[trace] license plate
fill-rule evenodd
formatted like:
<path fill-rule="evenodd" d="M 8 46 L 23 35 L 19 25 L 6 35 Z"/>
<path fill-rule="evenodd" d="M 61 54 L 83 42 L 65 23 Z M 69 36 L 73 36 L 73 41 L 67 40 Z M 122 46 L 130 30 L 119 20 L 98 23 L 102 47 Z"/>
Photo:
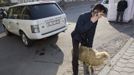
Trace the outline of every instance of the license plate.
<path fill-rule="evenodd" d="M 56 20 L 50 21 L 46 23 L 47 25 L 47 27 L 53 26 L 59 24 L 60 24 L 60 19 L 58 19 Z"/>

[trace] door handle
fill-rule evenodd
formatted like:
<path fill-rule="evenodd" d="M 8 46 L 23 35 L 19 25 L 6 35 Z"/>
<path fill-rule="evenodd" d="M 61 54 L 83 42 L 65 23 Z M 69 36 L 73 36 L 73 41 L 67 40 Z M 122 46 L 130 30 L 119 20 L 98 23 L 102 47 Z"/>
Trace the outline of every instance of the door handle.
<path fill-rule="evenodd" d="M 9 22 L 10 25 L 12 22 Z"/>

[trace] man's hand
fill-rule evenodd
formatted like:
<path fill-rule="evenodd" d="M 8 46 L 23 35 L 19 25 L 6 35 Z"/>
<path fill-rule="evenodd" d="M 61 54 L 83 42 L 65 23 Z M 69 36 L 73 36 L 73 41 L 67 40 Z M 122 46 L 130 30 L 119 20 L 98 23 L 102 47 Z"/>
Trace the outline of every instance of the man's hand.
<path fill-rule="evenodd" d="M 94 24 L 97 20 L 98 22 L 99 17 L 96 13 L 95 16 L 94 14 L 91 18 L 91 20 Z"/>

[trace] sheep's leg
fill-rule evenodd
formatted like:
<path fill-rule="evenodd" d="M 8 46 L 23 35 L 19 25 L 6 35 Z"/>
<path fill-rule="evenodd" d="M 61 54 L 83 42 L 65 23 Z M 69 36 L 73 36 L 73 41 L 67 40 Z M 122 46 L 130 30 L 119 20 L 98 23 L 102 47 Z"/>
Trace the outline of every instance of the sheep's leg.
<path fill-rule="evenodd" d="M 89 75 L 95 75 L 94 72 L 94 70 L 92 66 L 90 64 L 89 67 Z"/>
<path fill-rule="evenodd" d="M 91 75 L 94 75 L 94 69 L 91 65 L 90 70 L 91 68 Z"/>
<path fill-rule="evenodd" d="M 84 62 L 83 65 L 84 71 L 84 75 L 90 75 L 90 73 L 88 69 L 88 64 L 87 66 Z"/>

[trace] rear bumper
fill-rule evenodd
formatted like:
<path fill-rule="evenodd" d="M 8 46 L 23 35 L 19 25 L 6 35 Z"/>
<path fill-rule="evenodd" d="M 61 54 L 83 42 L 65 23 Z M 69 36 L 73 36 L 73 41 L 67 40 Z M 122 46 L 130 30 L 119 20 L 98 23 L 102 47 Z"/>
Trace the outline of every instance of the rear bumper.
<path fill-rule="evenodd" d="M 62 27 L 49 32 L 43 33 L 31 33 L 33 34 L 28 36 L 29 38 L 29 39 L 33 40 L 42 39 L 53 35 L 57 34 L 61 32 L 64 32 L 67 28 L 67 26 L 64 26 Z"/>

